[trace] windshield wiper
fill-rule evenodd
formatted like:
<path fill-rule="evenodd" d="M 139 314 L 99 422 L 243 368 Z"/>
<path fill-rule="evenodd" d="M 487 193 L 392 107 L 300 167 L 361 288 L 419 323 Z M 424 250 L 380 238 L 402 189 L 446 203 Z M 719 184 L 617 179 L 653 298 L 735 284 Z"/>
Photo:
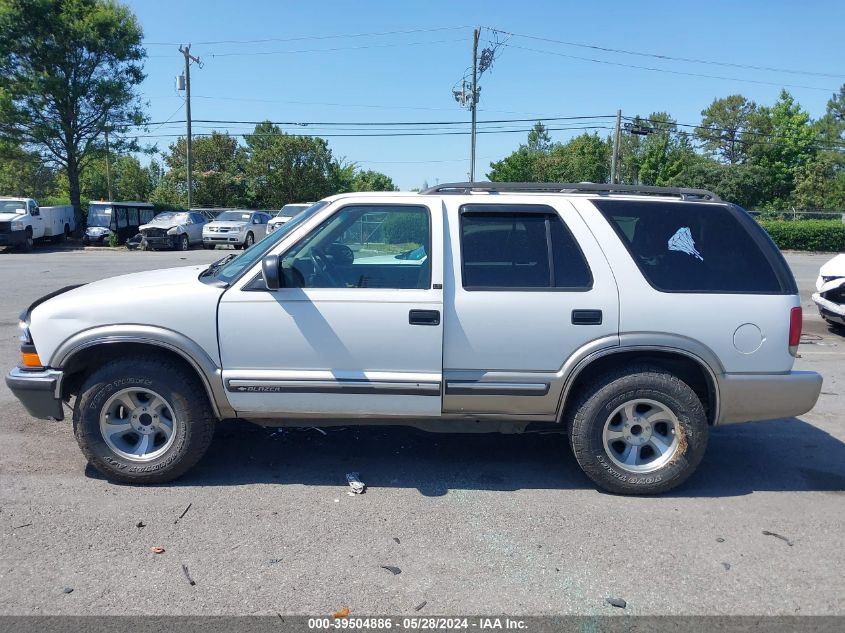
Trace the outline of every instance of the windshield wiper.
<path fill-rule="evenodd" d="M 232 253 L 220 259 L 213 263 L 204 271 L 200 275 L 200 277 L 203 277 L 216 274 L 216 273 L 220 268 L 233 259 L 239 255 L 235 253 Z"/>

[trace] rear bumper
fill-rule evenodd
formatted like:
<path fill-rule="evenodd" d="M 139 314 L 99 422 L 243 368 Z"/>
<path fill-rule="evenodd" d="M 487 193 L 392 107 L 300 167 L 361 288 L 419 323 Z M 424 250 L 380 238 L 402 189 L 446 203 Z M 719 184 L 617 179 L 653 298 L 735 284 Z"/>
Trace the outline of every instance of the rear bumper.
<path fill-rule="evenodd" d="M 822 378 L 817 372 L 794 371 L 784 374 L 724 374 L 719 386 L 720 398 L 720 413 L 716 424 L 727 424 L 784 418 L 801 415 L 811 410 L 816 405 L 822 386 Z"/>
<path fill-rule="evenodd" d="M 6 377 L 6 384 L 15 396 L 33 417 L 41 419 L 50 419 L 59 421 L 64 418 L 63 404 L 60 395 L 61 380 L 63 375 L 61 371 L 48 369 L 40 371 L 26 371 L 16 367 L 12 369 Z"/>
<path fill-rule="evenodd" d="M 0 233 L 0 246 L 14 246 L 22 244 L 26 242 L 26 232 L 24 229 L 19 231 L 12 231 Z"/>

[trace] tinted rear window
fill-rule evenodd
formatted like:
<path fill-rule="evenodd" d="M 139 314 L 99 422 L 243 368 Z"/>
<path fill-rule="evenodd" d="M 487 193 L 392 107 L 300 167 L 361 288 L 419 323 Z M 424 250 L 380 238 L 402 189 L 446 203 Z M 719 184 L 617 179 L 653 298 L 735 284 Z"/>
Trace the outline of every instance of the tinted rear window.
<path fill-rule="evenodd" d="M 644 276 L 654 288 L 666 292 L 791 294 L 794 282 L 779 252 L 752 219 L 740 209 L 728 205 L 685 202 L 599 200 L 593 202 L 616 231 Z"/>

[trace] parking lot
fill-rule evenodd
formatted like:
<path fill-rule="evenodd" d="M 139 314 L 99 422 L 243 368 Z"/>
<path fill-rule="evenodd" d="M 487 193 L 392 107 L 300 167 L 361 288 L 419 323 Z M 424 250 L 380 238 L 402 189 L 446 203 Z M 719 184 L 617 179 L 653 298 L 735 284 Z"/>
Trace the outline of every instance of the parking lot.
<path fill-rule="evenodd" d="M 660 498 L 627 498 L 601 493 L 582 475 L 562 437 L 545 435 L 441 435 L 389 428 L 300 429 L 277 432 L 243 423 L 220 424 L 212 448 L 197 468 L 173 484 L 144 488 L 109 484 L 85 464 L 69 424 L 33 420 L 0 383 L 0 614 L 328 614 L 347 606 L 353 614 L 416 614 L 452 614 L 473 613 L 617 615 L 620 611 L 606 604 L 606 597 L 624 598 L 630 614 L 844 614 L 845 524 L 845 339 L 824 326 L 809 298 L 819 267 L 830 255 L 789 254 L 802 293 L 806 330 L 796 368 L 818 370 L 826 379 L 818 406 L 802 418 L 716 428 L 699 472 L 681 489 Z M 225 254 L 218 251 L 146 252 L 52 248 L 30 254 L 0 253 L 0 367 L 5 371 L 18 361 L 17 316 L 29 302 L 62 286 L 145 269 L 208 263 Z M 357 470 L 368 487 L 365 495 L 349 496 L 344 474 Z M 189 585 L 183 564 L 196 584 Z M 381 566 L 399 567 L 397 575 Z"/>

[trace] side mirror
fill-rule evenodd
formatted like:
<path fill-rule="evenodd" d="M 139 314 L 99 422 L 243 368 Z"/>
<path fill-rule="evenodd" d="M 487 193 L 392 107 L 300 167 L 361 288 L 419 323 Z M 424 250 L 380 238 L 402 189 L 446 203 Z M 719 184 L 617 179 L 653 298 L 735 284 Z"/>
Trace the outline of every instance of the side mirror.
<path fill-rule="evenodd" d="M 280 260 L 278 255 L 267 255 L 262 260 L 262 275 L 265 285 L 268 290 L 278 290 L 282 285 L 282 281 L 280 273 Z"/>

